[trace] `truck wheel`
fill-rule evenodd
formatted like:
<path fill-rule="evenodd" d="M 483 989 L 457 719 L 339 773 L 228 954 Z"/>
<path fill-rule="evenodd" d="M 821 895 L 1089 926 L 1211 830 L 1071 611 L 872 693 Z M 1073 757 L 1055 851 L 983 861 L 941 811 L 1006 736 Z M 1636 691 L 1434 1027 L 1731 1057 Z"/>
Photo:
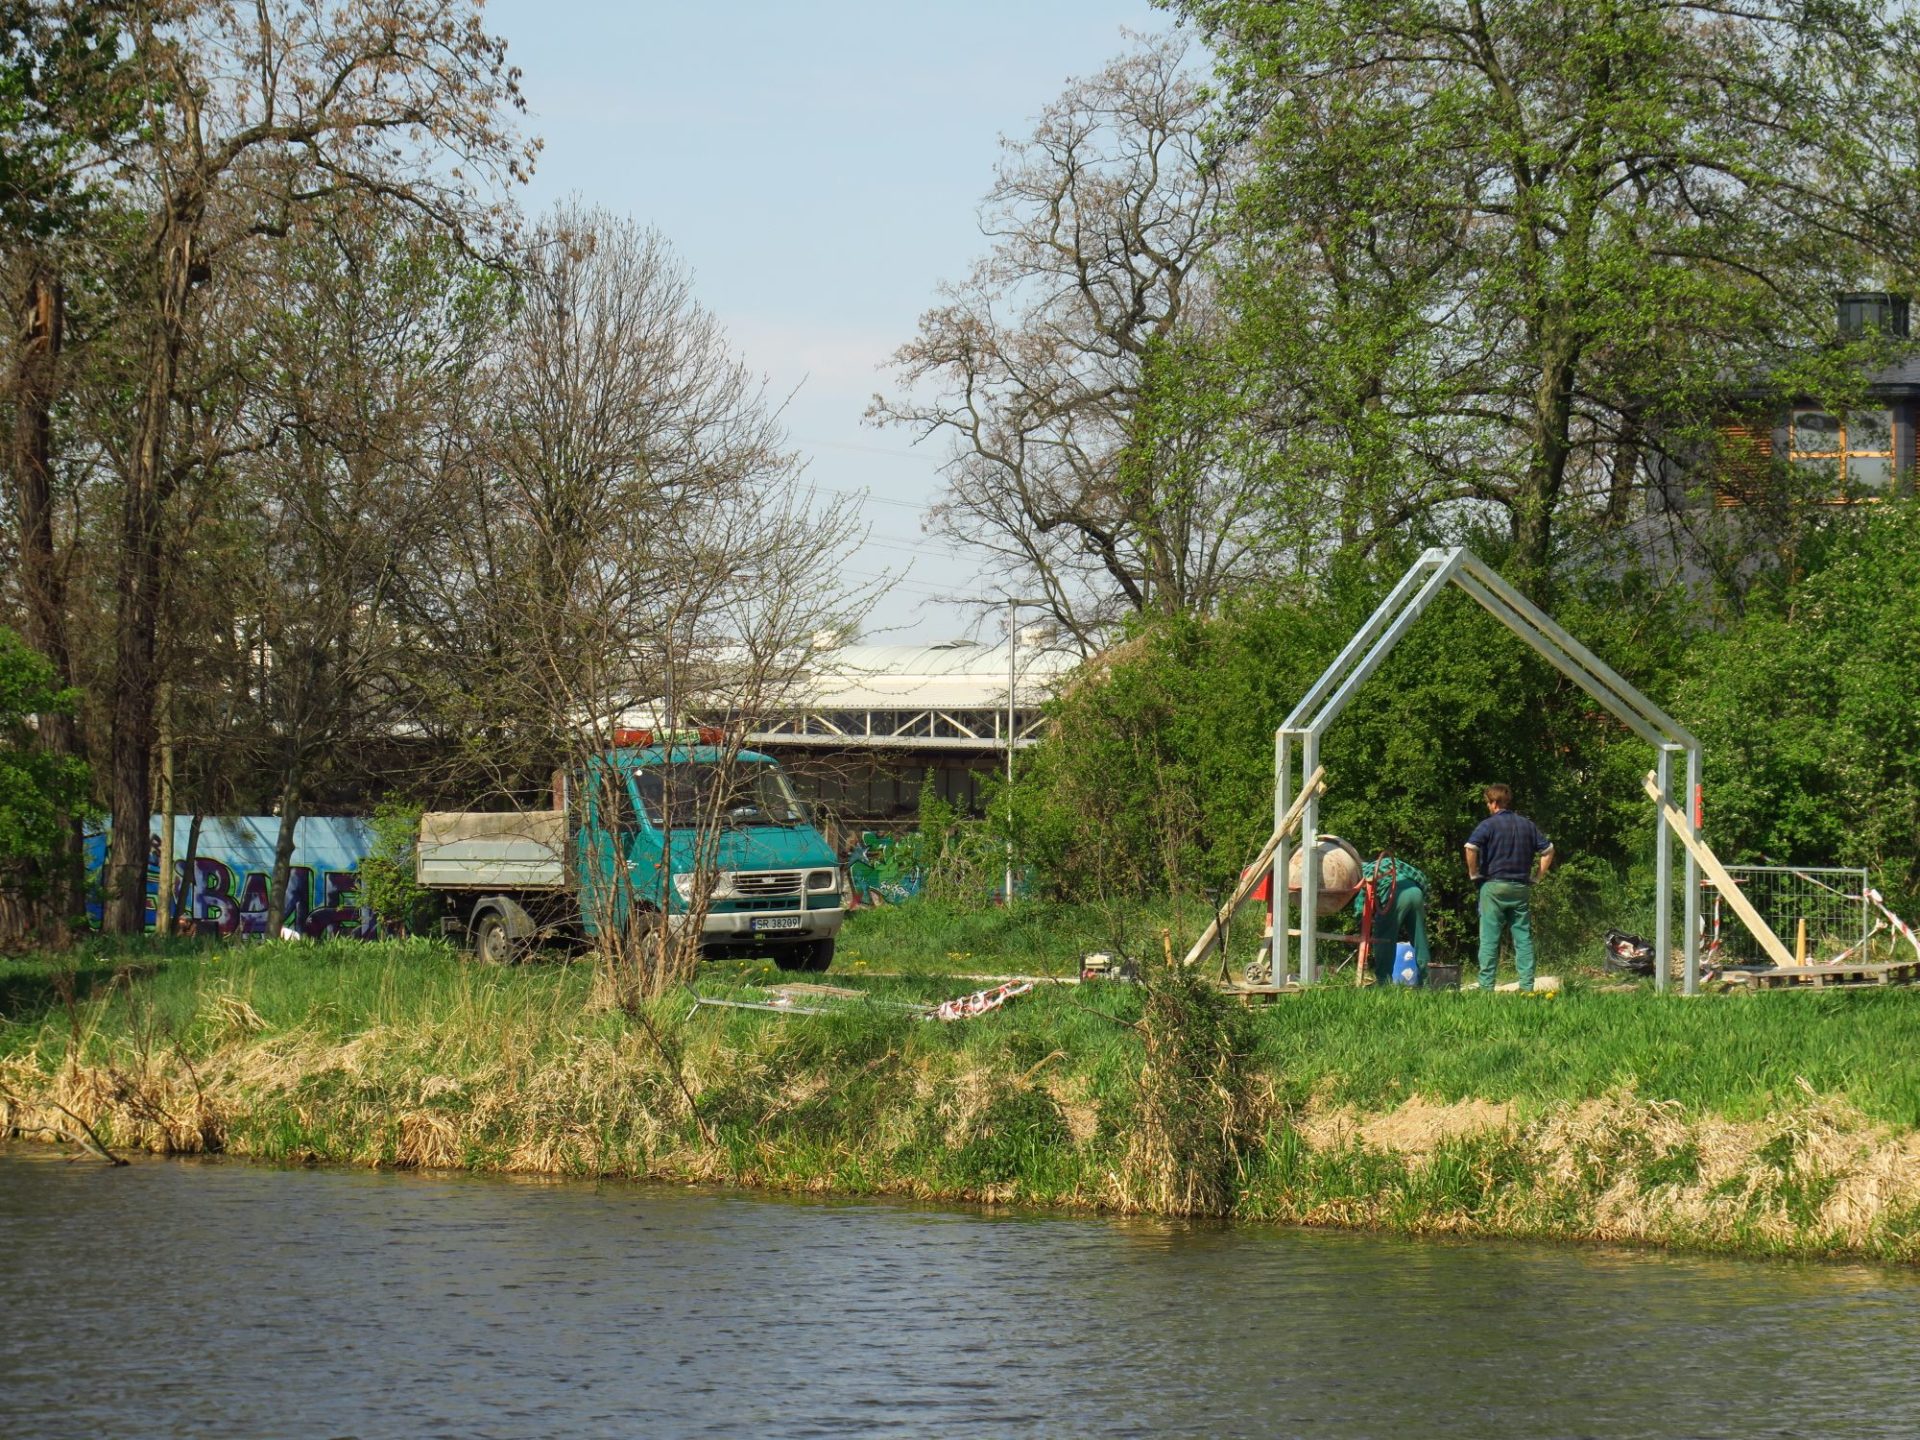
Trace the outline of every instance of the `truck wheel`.
<path fill-rule="evenodd" d="M 775 963 L 780 969 L 789 971 L 826 972 L 830 967 L 835 949 L 835 940 L 827 939 L 786 947 L 775 954 Z"/>
<path fill-rule="evenodd" d="M 471 930 L 473 951 L 481 961 L 491 964 L 512 964 L 521 957 L 523 946 L 510 932 L 505 918 L 498 910 L 486 909 L 474 917 Z"/>

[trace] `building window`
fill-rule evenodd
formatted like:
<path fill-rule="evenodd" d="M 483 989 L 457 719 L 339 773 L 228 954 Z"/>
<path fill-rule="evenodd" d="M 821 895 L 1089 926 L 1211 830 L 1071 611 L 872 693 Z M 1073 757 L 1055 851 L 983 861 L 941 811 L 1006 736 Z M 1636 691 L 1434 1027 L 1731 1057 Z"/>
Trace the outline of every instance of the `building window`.
<path fill-rule="evenodd" d="M 1797 471 L 1842 495 L 1862 490 L 1884 494 L 1892 488 L 1895 466 L 1892 410 L 1880 409 L 1851 412 L 1842 416 L 1811 408 L 1795 408 L 1790 417 L 1790 458 Z"/>

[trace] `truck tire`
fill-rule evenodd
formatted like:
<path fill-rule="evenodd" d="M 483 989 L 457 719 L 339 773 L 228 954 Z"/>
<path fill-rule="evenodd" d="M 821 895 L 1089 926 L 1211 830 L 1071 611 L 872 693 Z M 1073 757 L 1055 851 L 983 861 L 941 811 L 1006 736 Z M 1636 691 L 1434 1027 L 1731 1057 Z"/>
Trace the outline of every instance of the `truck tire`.
<path fill-rule="evenodd" d="M 834 955 L 836 942 L 831 938 L 785 947 L 775 953 L 774 958 L 778 968 L 788 971 L 824 972 L 829 969 Z"/>
<path fill-rule="evenodd" d="M 511 964 L 523 957 L 524 943 L 513 936 L 505 916 L 497 909 L 483 908 L 474 915 L 471 926 L 472 949 L 477 958 L 488 964 Z"/>

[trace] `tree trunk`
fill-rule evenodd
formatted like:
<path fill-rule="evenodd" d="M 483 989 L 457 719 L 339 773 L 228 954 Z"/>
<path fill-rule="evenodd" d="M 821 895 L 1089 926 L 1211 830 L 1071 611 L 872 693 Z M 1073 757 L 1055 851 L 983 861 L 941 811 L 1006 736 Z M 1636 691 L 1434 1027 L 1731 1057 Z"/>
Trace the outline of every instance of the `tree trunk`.
<path fill-rule="evenodd" d="M 197 807 L 191 817 L 183 866 L 183 880 L 181 916 L 186 926 L 186 933 L 191 936 L 198 935 L 197 888 L 197 871 L 198 849 L 202 831 L 203 817 Z"/>
<path fill-rule="evenodd" d="M 1552 546 L 1555 516 L 1571 451 L 1570 434 L 1573 386 L 1578 357 L 1577 347 L 1567 342 L 1556 343 L 1551 334 L 1542 344 L 1543 355 L 1534 394 L 1531 455 L 1512 508 L 1512 580 L 1525 595 L 1544 608 L 1550 602 Z"/>
<path fill-rule="evenodd" d="M 52 408 L 58 391 L 58 364 L 63 335 L 64 297 L 60 283 L 40 257 L 34 258 L 23 290 L 13 383 L 14 409 L 11 464 L 17 495 L 19 575 L 24 605 L 25 639 L 52 663 L 57 684 L 64 690 L 74 683 L 65 612 L 65 582 L 55 549 L 51 468 Z M 61 817 L 62 844 L 45 904 L 47 919 L 69 920 L 85 911 L 84 839 L 78 818 Z M 83 742 L 76 718 L 66 714 L 40 716 L 38 742 L 55 756 L 83 756 Z"/>
<path fill-rule="evenodd" d="M 171 703 L 170 691 L 163 687 L 159 708 L 160 793 L 159 798 L 160 817 L 158 882 L 156 886 L 154 933 L 165 938 L 173 933 L 175 873 L 174 834 L 175 825 L 174 750 L 170 711 Z"/>
<path fill-rule="evenodd" d="M 176 210 L 161 236 L 158 248 L 159 293 L 145 358 L 145 386 L 137 419 L 136 441 L 124 480 L 124 503 L 116 589 L 118 606 L 112 703 L 111 808 L 114 836 L 147 835 L 151 812 L 150 772 L 156 691 L 156 644 L 168 426 L 185 334 L 194 255 L 193 212 Z M 146 847 L 116 842 L 111 849 L 103 928 L 111 934 L 137 934 L 144 928 Z"/>
<path fill-rule="evenodd" d="M 1638 412 L 1630 410 L 1624 414 L 1620 433 L 1616 441 L 1610 472 L 1606 518 L 1610 529 L 1625 526 L 1631 515 L 1634 490 L 1639 471 L 1641 455 L 1641 424 Z"/>
<path fill-rule="evenodd" d="M 286 897 L 290 878 L 297 826 L 303 800 L 304 758 L 297 748 L 290 759 L 282 790 L 280 809 L 280 824 L 276 840 L 275 855 L 267 902 L 266 935 L 269 939 L 277 938 L 287 918 Z"/>

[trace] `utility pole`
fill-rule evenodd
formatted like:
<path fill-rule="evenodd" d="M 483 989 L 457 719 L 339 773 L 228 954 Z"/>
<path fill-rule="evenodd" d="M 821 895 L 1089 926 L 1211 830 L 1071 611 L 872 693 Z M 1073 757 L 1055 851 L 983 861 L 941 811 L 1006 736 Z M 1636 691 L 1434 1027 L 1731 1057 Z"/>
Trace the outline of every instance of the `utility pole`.
<path fill-rule="evenodd" d="M 1021 607 L 1046 607 L 1050 602 L 1044 599 L 1008 597 L 1007 629 L 1009 656 L 1007 710 L 1005 736 L 1006 783 L 1010 795 L 1014 777 L 1014 751 L 1016 735 L 1016 704 L 1018 635 L 1017 610 Z M 1002 904 L 1011 907 L 1014 895 L 1014 851 L 1010 835 L 1006 847 L 1006 865 Z"/>

